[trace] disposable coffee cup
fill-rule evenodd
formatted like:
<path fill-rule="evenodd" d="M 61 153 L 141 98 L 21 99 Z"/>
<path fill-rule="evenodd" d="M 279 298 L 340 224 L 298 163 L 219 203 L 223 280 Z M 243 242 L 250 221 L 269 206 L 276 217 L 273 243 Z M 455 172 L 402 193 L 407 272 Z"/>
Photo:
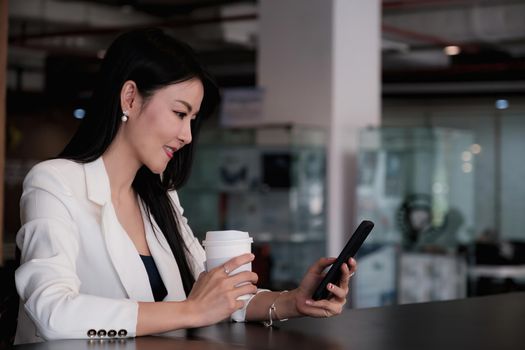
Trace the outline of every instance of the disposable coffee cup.
<path fill-rule="evenodd" d="M 219 266 L 223 266 L 227 261 L 233 258 L 247 253 L 251 253 L 251 247 L 253 240 L 247 232 L 232 230 L 225 230 L 223 231 L 208 231 L 206 234 L 206 238 L 202 243 L 204 247 L 206 255 L 206 270 L 209 271 Z M 229 272 L 230 277 L 231 276 L 244 271 L 251 271 L 252 267 L 251 262 L 238 267 L 234 270 Z M 239 300 L 246 300 L 250 298 L 252 294 L 247 294 L 236 298 Z M 235 319 L 239 319 L 240 309 L 231 316 Z"/>

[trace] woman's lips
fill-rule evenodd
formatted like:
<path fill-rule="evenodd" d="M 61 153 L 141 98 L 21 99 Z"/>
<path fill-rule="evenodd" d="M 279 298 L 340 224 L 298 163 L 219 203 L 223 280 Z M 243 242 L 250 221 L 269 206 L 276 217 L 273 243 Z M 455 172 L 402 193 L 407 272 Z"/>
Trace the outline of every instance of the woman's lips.
<path fill-rule="evenodd" d="M 176 149 L 172 149 L 174 148 L 168 146 L 164 146 L 163 148 L 165 152 L 170 159 L 172 158 L 174 153 L 175 153 Z"/>

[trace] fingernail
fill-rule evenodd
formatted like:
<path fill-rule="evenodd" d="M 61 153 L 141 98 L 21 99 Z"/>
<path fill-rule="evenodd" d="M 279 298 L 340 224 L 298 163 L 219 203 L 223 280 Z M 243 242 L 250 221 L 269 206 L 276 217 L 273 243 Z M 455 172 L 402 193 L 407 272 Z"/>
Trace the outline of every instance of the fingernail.
<path fill-rule="evenodd" d="M 304 302 L 308 305 L 310 305 L 314 302 L 311 300 L 307 300 Z"/>
<path fill-rule="evenodd" d="M 333 284 L 330 283 L 328 286 L 329 289 L 333 289 L 334 285 L 333 287 Z"/>

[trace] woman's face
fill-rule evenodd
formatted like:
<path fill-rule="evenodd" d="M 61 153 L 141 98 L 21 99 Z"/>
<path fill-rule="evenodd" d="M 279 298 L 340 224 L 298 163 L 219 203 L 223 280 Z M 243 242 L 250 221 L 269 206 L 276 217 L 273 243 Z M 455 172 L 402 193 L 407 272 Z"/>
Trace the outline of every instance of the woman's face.
<path fill-rule="evenodd" d="M 164 171 L 173 154 L 192 141 L 191 129 L 191 121 L 195 119 L 200 108 L 204 92 L 202 82 L 196 78 L 183 82 L 169 85 L 156 91 L 146 102 L 140 101 L 137 116 L 131 116 L 127 123 L 128 131 L 128 140 L 141 163 L 149 168 L 153 173 L 160 174 Z"/>

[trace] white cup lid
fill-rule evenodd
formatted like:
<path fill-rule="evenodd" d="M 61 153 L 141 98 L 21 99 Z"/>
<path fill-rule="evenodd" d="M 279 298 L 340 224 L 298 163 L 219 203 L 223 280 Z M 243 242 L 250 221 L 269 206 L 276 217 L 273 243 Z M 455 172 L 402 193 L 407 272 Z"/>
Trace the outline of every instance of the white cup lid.
<path fill-rule="evenodd" d="M 206 234 L 206 240 L 207 242 L 218 241 L 222 241 L 241 240 L 250 239 L 249 233 L 248 232 L 233 230 L 226 230 L 222 231 L 208 231 Z"/>
<path fill-rule="evenodd" d="M 244 246 L 244 245 L 253 243 L 253 239 L 251 238 L 247 238 L 249 239 L 233 240 L 220 240 L 210 241 L 204 240 L 201 244 L 205 247 L 209 247 L 228 246 L 234 246 L 239 245 Z"/>

